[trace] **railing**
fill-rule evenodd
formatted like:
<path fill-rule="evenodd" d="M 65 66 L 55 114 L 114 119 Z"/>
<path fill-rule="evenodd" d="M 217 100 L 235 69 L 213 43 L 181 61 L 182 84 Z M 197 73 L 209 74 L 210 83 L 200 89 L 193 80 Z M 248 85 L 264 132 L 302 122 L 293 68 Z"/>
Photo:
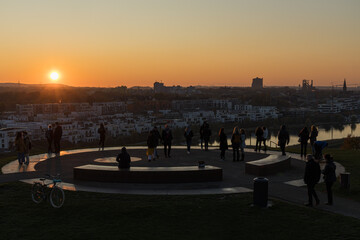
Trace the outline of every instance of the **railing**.
<path fill-rule="evenodd" d="M 275 149 L 276 147 L 277 149 L 278 145 L 276 142 L 270 141 L 269 140 L 270 144 L 269 145 L 271 149 L 273 143 L 274 146 L 275 144 Z"/>

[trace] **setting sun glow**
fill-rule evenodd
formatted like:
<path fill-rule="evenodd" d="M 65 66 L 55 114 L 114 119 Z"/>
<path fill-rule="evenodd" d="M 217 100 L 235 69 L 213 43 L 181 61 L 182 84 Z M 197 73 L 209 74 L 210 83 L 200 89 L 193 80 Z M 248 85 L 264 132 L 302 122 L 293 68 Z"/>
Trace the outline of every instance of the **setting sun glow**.
<path fill-rule="evenodd" d="M 59 74 L 55 72 L 53 72 L 50 74 L 50 78 L 55 81 L 56 80 L 59 78 Z"/>

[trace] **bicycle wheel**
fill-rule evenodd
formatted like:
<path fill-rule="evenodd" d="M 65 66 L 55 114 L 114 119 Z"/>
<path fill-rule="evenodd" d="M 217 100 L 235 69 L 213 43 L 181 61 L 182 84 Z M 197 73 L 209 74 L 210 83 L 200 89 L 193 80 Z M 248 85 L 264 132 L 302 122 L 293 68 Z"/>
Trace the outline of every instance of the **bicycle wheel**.
<path fill-rule="evenodd" d="M 44 199 L 45 194 L 44 190 L 43 185 L 37 182 L 33 184 L 31 191 L 32 200 L 36 203 L 41 203 Z"/>
<path fill-rule="evenodd" d="M 50 201 L 51 205 L 55 208 L 60 208 L 63 204 L 65 199 L 65 195 L 63 190 L 60 187 L 54 186 L 51 191 L 50 194 Z"/>

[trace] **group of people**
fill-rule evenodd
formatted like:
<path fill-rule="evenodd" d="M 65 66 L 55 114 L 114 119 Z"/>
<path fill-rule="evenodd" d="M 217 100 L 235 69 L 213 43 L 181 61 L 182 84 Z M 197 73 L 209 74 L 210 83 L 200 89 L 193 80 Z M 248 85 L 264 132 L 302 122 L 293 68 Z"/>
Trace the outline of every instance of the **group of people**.
<path fill-rule="evenodd" d="M 262 142 L 264 146 L 264 151 L 267 151 L 266 143 L 266 139 L 267 141 L 269 135 L 268 130 L 265 126 L 261 127 L 257 127 L 255 131 L 256 141 L 256 145 L 254 151 L 259 151 L 260 153 L 261 147 Z"/>
<path fill-rule="evenodd" d="M 15 146 L 17 153 L 18 161 L 19 165 L 25 164 L 28 165 L 29 163 L 29 156 L 31 148 L 32 147 L 31 144 L 30 138 L 27 132 L 25 131 L 21 131 L 23 132 L 17 132 L 15 140 Z"/>
<path fill-rule="evenodd" d="M 169 126 L 165 124 L 165 128 L 162 131 L 162 132 L 161 136 L 156 126 L 150 131 L 147 140 L 147 147 L 148 145 L 147 154 L 149 163 L 150 161 L 158 159 L 159 157 L 157 150 L 157 148 L 159 144 L 159 142 L 162 142 L 164 146 L 164 150 L 165 158 L 170 158 L 171 148 L 173 136 L 172 137 L 172 132 Z"/>
<path fill-rule="evenodd" d="M 48 129 L 45 132 L 45 137 L 47 141 L 48 145 L 48 152 L 49 154 L 53 153 L 53 152 L 58 155 L 60 154 L 60 143 L 62 136 L 62 129 L 61 125 L 57 122 L 55 122 L 54 128 L 52 124 L 48 125 Z M 53 144 L 54 146 L 54 151 L 53 150 Z"/>
<path fill-rule="evenodd" d="M 321 172 L 319 162 L 311 155 L 307 155 L 306 160 L 307 160 L 305 170 L 304 177 L 304 181 L 307 186 L 308 194 L 308 202 L 304 205 L 309 206 L 313 206 L 313 198 L 314 196 L 316 206 L 320 203 L 319 197 L 317 195 L 315 191 L 315 185 L 320 181 L 321 173 L 322 173 L 324 177 L 324 181 L 326 185 L 327 195 L 328 200 L 327 205 L 332 205 L 333 201 L 332 186 L 336 180 L 336 166 L 333 161 L 333 159 L 330 154 L 325 154 L 324 158 L 325 158 L 326 163 L 325 167 Z"/>

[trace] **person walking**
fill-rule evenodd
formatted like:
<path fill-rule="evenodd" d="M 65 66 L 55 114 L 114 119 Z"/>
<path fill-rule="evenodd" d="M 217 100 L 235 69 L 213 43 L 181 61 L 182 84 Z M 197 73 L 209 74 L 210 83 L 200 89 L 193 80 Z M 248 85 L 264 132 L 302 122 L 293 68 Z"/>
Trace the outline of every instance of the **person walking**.
<path fill-rule="evenodd" d="M 224 161 L 225 159 L 225 152 L 228 148 L 227 137 L 224 131 L 224 127 L 220 128 L 219 134 L 220 146 L 221 153 L 220 154 L 220 159 Z"/>
<path fill-rule="evenodd" d="M 154 158 L 160 159 L 159 158 L 159 154 L 158 156 L 157 148 L 159 144 L 159 139 L 161 142 L 161 136 L 156 126 L 155 125 L 152 131 L 153 131 L 153 134 L 155 138 L 154 156 Z"/>
<path fill-rule="evenodd" d="M 209 124 L 207 122 L 203 123 L 205 124 L 204 126 L 203 133 L 204 143 L 205 151 L 208 151 L 208 146 L 210 139 L 210 138 L 212 134 Z"/>
<path fill-rule="evenodd" d="M 239 161 L 240 159 L 239 154 L 239 150 L 241 142 L 241 137 L 240 132 L 238 126 L 234 127 L 231 140 L 233 151 L 233 161 Z"/>
<path fill-rule="evenodd" d="M 165 127 L 162 132 L 162 138 L 164 146 L 164 151 L 166 159 L 168 156 L 168 158 L 172 157 L 170 155 L 172 142 L 173 136 L 172 137 L 172 132 L 168 125 L 166 123 Z"/>
<path fill-rule="evenodd" d="M 187 148 L 187 154 L 190 154 L 190 150 L 193 136 L 193 133 L 190 127 L 191 126 L 187 126 L 185 129 L 184 136 L 186 140 Z"/>
<path fill-rule="evenodd" d="M 283 157 L 284 156 L 286 155 L 285 151 L 285 147 L 288 143 L 289 144 L 290 139 L 289 134 L 286 129 L 285 125 L 281 125 L 280 130 L 278 133 L 278 145 L 280 146 L 282 153 Z"/>
<path fill-rule="evenodd" d="M 318 131 L 315 125 L 313 125 L 311 126 L 310 139 L 310 144 L 312 149 L 312 153 L 314 156 L 315 152 L 314 143 L 317 141 Z"/>
<path fill-rule="evenodd" d="M 25 164 L 28 165 L 29 163 L 29 158 L 30 152 L 32 145 L 31 147 L 31 142 L 28 134 L 25 130 L 23 133 L 23 139 L 25 147 L 24 155 L 25 159 Z"/>
<path fill-rule="evenodd" d="M 60 143 L 62 135 L 62 128 L 58 122 L 55 122 L 55 127 L 53 136 L 54 138 L 54 142 L 55 154 L 60 155 Z"/>
<path fill-rule="evenodd" d="M 23 164 L 25 160 L 25 145 L 23 137 L 23 133 L 21 132 L 17 132 L 16 139 L 15 137 L 15 142 L 14 142 L 17 153 L 18 161 L 19 165 Z"/>
<path fill-rule="evenodd" d="M 332 187 L 334 183 L 335 181 L 336 183 L 336 166 L 333 161 L 333 156 L 332 158 L 330 154 L 325 154 L 324 159 L 325 157 L 326 163 L 325 167 L 322 171 L 323 175 L 324 175 L 324 179 L 326 186 L 328 202 L 324 204 L 329 205 L 333 205 L 333 200 Z"/>
<path fill-rule="evenodd" d="M 127 151 L 125 147 L 124 146 L 121 150 L 121 153 L 117 156 L 116 160 L 119 164 L 118 163 L 118 168 L 122 169 L 126 169 L 130 168 L 130 164 L 131 160 L 130 156 Z"/>
<path fill-rule="evenodd" d="M 256 142 L 255 153 L 259 148 L 259 153 L 261 148 L 261 143 L 263 140 L 263 131 L 262 127 L 258 126 L 260 127 L 257 127 L 255 131 L 256 138 Z"/>
<path fill-rule="evenodd" d="M 262 139 L 264 147 L 264 151 L 266 152 L 267 150 L 266 142 L 268 138 L 269 135 L 268 130 L 265 126 L 262 127 L 263 131 L 263 134 Z"/>
<path fill-rule="evenodd" d="M 49 123 L 48 128 L 45 133 L 45 137 L 48 143 L 48 154 L 51 155 L 53 151 L 52 147 L 53 139 L 53 130 L 51 124 L 50 125 Z"/>
<path fill-rule="evenodd" d="M 306 159 L 307 159 L 304 176 L 304 182 L 307 186 L 308 194 L 308 202 L 304 205 L 307 206 L 313 206 L 313 196 L 314 196 L 316 203 L 316 205 L 318 205 L 320 201 L 315 191 L 315 185 L 319 182 L 321 173 L 319 163 L 315 162 L 313 156 L 311 155 L 307 155 Z"/>
<path fill-rule="evenodd" d="M 146 153 L 148 157 L 148 161 L 151 162 L 151 160 L 155 160 L 154 154 L 154 150 L 156 145 L 156 136 L 155 136 L 153 131 L 150 131 L 147 139 L 147 144 L 148 148 Z"/>
<path fill-rule="evenodd" d="M 306 156 L 307 152 L 307 147 L 309 136 L 309 132 L 306 126 L 299 132 L 298 137 L 299 135 L 299 141 L 301 145 L 301 157 Z"/>
<path fill-rule="evenodd" d="M 240 143 L 241 157 L 241 161 L 244 161 L 244 149 L 246 146 L 245 142 L 246 138 L 245 130 L 243 128 L 241 129 L 240 130 Z"/>
<path fill-rule="evenodd" d="M 106 130 L 103 123 L 101 123 L 99 128 L 98 130 L 99 136 L 100 134 L 99 147 L 99 152 L 100 150 L 104 151 L 104 147 L 106 132 Z"/>

